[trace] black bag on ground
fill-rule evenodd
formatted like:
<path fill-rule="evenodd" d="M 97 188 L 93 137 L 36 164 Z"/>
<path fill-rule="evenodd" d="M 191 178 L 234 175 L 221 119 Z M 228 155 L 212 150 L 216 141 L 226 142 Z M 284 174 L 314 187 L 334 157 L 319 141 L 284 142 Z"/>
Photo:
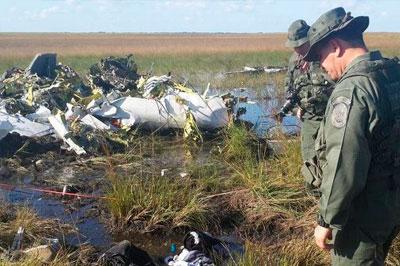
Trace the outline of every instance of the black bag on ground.
<path fill-rule="evenodd" d="M 148 254 L 148 253 L 133 245 L 127 240 L 124 240 L 112 247 L 100 256 L 98 260 L 98 265 L 107 266 L 121 266 L 119 265 L 126 266 L 155 266 L 155 265 L 152 259 Z"/>

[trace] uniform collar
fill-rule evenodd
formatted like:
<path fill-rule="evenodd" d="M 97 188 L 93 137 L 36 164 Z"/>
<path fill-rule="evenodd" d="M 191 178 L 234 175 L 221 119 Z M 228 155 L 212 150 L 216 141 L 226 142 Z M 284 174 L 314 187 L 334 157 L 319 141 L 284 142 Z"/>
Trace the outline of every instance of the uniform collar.
<path fill-rule="evenodd" d="M 382 56 L 380 52 L 378 51 L 372 51 L 364 54 L 355 58 L 346 68 L 341 78 L 339 79 L 341 79 L 346 76 L 346 74 L 352 70 L 354 66 L 358 65 L 359 64 L 364 61 L 373 61 L 377 60 L 382 59 Z"/>

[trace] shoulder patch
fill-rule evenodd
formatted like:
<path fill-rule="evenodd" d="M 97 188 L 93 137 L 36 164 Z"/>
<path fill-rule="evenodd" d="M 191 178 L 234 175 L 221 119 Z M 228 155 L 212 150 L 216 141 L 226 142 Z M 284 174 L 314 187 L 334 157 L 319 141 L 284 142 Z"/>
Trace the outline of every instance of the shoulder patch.
<path fill-rule="evenodd" d="M 333 126 L 337 128 L 341 128 L 345 126 L 346 124 L 351 100 L 346 97 L 342 96 L 338 96 L 332 103 L 333 109 L 332 108 L 331 118 L 331 122 Z"/>

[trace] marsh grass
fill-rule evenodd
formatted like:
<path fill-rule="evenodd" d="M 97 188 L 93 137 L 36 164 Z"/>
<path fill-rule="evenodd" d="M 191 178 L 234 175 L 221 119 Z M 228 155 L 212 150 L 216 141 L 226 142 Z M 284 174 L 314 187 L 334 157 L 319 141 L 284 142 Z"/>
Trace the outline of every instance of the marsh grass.
<path fill-rule="evenodd" d="M 111 50 L 116 53 L 122 54 L 135 52 L 139 54 L 150 54 L 159 55 L 167 53 L 172 54 L 186 54 L 196 52 L 220 53 L 218 52 L 263 51 L 267 52 L 276 51 L 288 51 L 289 49 L 284 46 L 287 36 L 285 33 L 275 33 L 263 34 L 259 33 L 251 34 L 216 34 L 198 33 L 192 34 L 186 33 L 168 34 L 141 34 L 123 33 L 119 34 L 115 33 L 1 33 L 0 36 L 1 41 L 0 46 L 0 54 L 11 55 L 15 57 L 30 56 L 40 52 L 55 52 L 65 55 L 100 55 L 109 54 Z M 367 45 L 371 47 L 379 47 L 384 49 L 391 48 L 397 48 L 400 44 L 400 34 L 396 33 L 365 33 Z"/>
<path fill-rule="evenodd" d="M 12 212 L 16 211 L 15 215 L 9 215 L 7 220 L 3 220 L 0 224 L 0 239 L 6 243 L 11 244 L 12 240 L 17 232 L 19 227 L 22 227 L 24 230 L 24 238 L 28 243 L 32 243 L 44 237 L 50 238 L 64 235 L 75 231 L 70 225 L 60 223 L 58 220 L 50 219 L 43 219 L 38 216 L 33 210 L 27 207 L 22 206 L 11 210 Z"/>
<path fill-rule="evenodd" d="M 0 211 L 0 245 L 3 250 L 7 250 L 11 245 L 15 235 L 19 227 L 24 228 L 24 235 L 22 244 L 22 248 L 26 248 L 43 244 L 44 238 L 62 238 L 66 235 L 72 233 L 76 233 L 76 230 L 71 226 L 54 219 L 45 219 L 41 218 L 31 209 L 25 206 L 13 206 L 3 202 Z M 24 255 L 20 258 L 16 259 L 12 259 L 2 254 L 0 257 L 0 265 L 10 266 L 15 265 L 29 266 L 32 265 L 43 265 L 39 258 L 32 256 Z M 73 264 L 73 260 L 70 260 L 70 252 L 62 247 L 51 262 L 44 263 L 47 265 L 54 266 L 69 265 Z"/>
<path fill-rule="evenodd" d="M 252 52 L 240 51 L 235 53 L 231 52 L 208 53 L 195 52 L 183 55 L 171 53 L 163 54 L 139 54 L 137 55 L 133 52 L 138 68 L 138 72 L 142 74 L 150 73 L 152 75 L 164 75 L 171 71 L 174 78 L 183 82 L 199 91 L 203 91 L 209 82 L 212 88 L 251 87 L 262 90 L 268 84 L 272 82 L 271 79 L 275 74 L 241 75 L 234 75 L 224 76 L 223 73 L 233 71 L 242 70 L 244 66 L 264 66 L 268 65 L 285 66 L 287 63 L 288 52 L 268 52 L 258 51 Z M 99 62 L 101 58 L 111 55 L 118 56 L 124 56 L 127 54 L 117 54 L 111 53 L 106 55 L 60 55 L 58 61 L 71 67 L 76 71 L 84 78 L 89 71 L 90 66 Z M 14 65 L 25 69 L 33 58 L 33 54 L 31 58 L 26 56 L 20 57 L 0 56 L 0 72 L 2 73 Z"/>
<path fill-rule="evenodd" d="M 270 261 L 267 256 L 267 250 L 266 246 L 259 243 L 255 243 L 248 241 L 245 242 L 245 243 L 243 256 L 238 259 L 235 261 L 230 261 L 227 266 L 244 266 L 265 265 L 269 265 Z"/>
<path fill-rule="evenodd" d="M 221 155 L 226 165 L 235 173 L 231 176 L 236 180 L 235 186 L 247 189 L 229 196 L 230 208 L 241 212 L 245 222 L 240 227 L 240 231 L 249 237 L 274 239 L 287 237 L 296 228 L 303 228 L 310 224 L 315 216 L 315 210 L 311 207 L 316 204 L 316 200 L 305 192 L 303 185 L 303 179 L 300 173 L 301 162 L 300 145 L 298 139 L 291 139 L 278 134 L 276 137 L 279 144 L 279 154 L 269 154 L 269 149 L 260 143 L 245 126 L 232 124 L 227 128 L 224 140 L 224 144 Z"/>
<path fill-rule="evenodd" d="M 251 266 L 256 265 L 271 265 L 294 266 L 311 265 L 309 266 L 325 265 L 329 265 L 330 263 L 329 253 L 319 250 L 314 243 L 312 238 L 294 238 L 290 240 L 285 240 L 278 244 L 268 246 L 263 243 L 253 242 L 246 242 L 245 247 L 245 254 L 236 264 L 232 263 L 231 265 Z"/>
<path fill-rule="evenodd" d="M 193 186 L 189 179 L 181 178 L 153 176 L 133 176 L 125 177 L 115 176 L 111 178 L 112 187 L 108 193 L 109 200 L 107 201 L 107 205 L 114 218 L 116 225 L 120 227 L 127 227 L 131 226 L 140 231 L 144 232 L 148 232 L 160 229 L 171 229 L 179 227 L 189 227 L 204 228 L 208 222 L 207 214 L 211 212 L 203 198 L 203 194 L 201 190 Z"/>
<path fill-rule="evenodd" d="M 305 235 L 298 237 L 293 237 L 293 239 L 283 241 L 275 246 L 270 247 L 269 258 L 272 261 L 278 261 L 277 265 L 282 265 L 282 263 L 285 265 L 316 265 L 330 265 L 330 253 L 322 250 L 317 247 L 314 241 L 313 235 Z"/>
<path fill-rule="evenodd" d="M 187 167 L 188 172 L 190 175 L 190 177 L 197 187 L 199 187 L 204 193 L 209 194 L 221 193 L 227 190 L 232 187 L 232 186 L 229 174 L 225 172 L 226 170 L 219 162 L 215 161 L 211 161 L 206 163 L 191 162 Z"/>
<path fill-rule="evenodd" d="M 282 134 L 277 134 L 275 137 L 275 142 L 278 148 L 279 153 L 272 156 L 266 161 L 267 165 L 266 165 L 269 175 L 273 176 L 278 177 L 285 181 L 289 184 L 293 184 L 295 186 L 302 186 L 304 181 L 302 174 L 301 176 L 302 157 L 300 147 L 301 144 L 299 138 L 293 138 L 287 137 Z"/>
<path fill-rule="evenodd" d="M 0 256 L 0 265 L 3 266 L 35 266 L 39 265 L 54 266 L 58 266 L 81 265 L 85 265 L 73 260 L 71 260 L 71 254 L 68 250 L 64 249 L 60 249 L 52 260 L 48 262 L 44 262 L 40 260 L 41 259 L 36 256 L 32 256 L 24 255 L 20 259 L 16 260 L 12 260 L 3 256 Z"/>
<path fill-rule="evenodd" d="M 226 128 L 224 132 L 224 136 L 223 145 L 221 153 L 222 157 L 221 158 L 227 162 L 238 163 L 253 163 L 257 158 L 259 145 L 258 138 L 247 128 L 245 124 L 241 123 L 230 123 Z"/>
<path fill-rule="evenodd" d="M 245 127 L 234 125 L 226 131 L 228 132 L 225 138 L 225 147 L 222 154 L 229 167 L 233 168 L 239 185 L 248 189 L 230 196 L 230 208 L 240 211 L 244 220 L 238 229 L 247 241 L 245 255 L 236 263 L 231 265 L 329 265 L 329 254 L 319 250 L 315 244 L 312 235 L 316 209 L 316 199 L 305 192 L 303 185 L 303 178 L 300 172 L 302 160 L 300 150 L 300 141 L 296 138 L 288 138 L 279 133 L 275 137 L 275 145 L 279 146 L 279 153 L 266 153 L 261 145 L 249 145 L 254 139 Z M 251 238 L 254 241 L 263 241 L 261 242 L 250 242 Z M 260 156 L 265 153 L 269 156 Z"/>
<path fill-rule="evenodd" d="M 19 260 L 15 261 L 9 260 L 5 258 L 0 258 L 0 265 L 5 266 L 36 266 L 40 265 L 57 266 L 66 266 L 71 265 L 71 264 L 66 257 L 64 258 L 57 258 L 52 261 L 47 263 L 43 263 L 39 258 L 30 256 L 29 257 L 25 257 Z"/>
<path fill-rule="evenodd" d="M 394 239 L 385 262 L 386 265 L 394 266 L 396 265 L 400 265 L 400 234 Z"/>
<path fill-rule="evenodd" d="M 175 54 L 208 53 L 233 52 L 250 51 L 254 52 L 261 51 L 266 51 L 289 50 L 283 46 L 286 37 L 285 34 L 178 34 L 127 34 L 105 33 L 88 33 L 84 34 L 64 33 L 0 33 L 0 54 L 11 55 L 15 57 L 32 56 L 36 53 L 41 52 L 55 52 L 64 55 L 105 55 L 111 52 L 119 54 L 131 53 L 160 55 L 165 54 Z"/>
<path fill-rule="evenodd" d="M 149 232 L 159 230 L 167 231 L 176 228 L 188 227 L 205 228 L 214 221 L 210 218 L 213 213 L 213 205 L 204 198 L 208 191 L 211 191 L 220 185 L 216 180 L 220 170 L 217 166 L 211 164 L 199 169 L 193 164 L 186 175 L 180 175 L 185 169 L 184 165 L 186 164 L 185 144 L 182 139 L 171 136 L 162 137 L 156 134 L 145 136 L 138 135 L 127 153 L 109 157 L 106 176 L 110 184 L 107 193 L 106 205 L 112 216 L 114 229 L 129 229 L 144 232 Z M 159 156 L 168 156 L 166 160 L 177 165 L 181 165 L 181 170 L 171 169 L 165 169 L 165 175 L 161 174 L 164 162 L 160 164 Z M 169 147 L 167 154 L 163 155 L 165 151 L 165 144 Z"/>

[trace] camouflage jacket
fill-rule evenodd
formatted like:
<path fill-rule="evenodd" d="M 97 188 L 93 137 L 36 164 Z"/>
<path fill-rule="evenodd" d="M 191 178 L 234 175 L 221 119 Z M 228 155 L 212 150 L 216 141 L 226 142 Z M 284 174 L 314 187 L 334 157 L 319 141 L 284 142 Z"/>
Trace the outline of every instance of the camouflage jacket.
<path fill-rule="evenodd" d="M 298 106 L 303 109 L 303 119 L 315 120 L 320 121 L 323 117 L 328 99 L 331 92 L 333 83 L 324 70 L 320 67 L 319 63 L 310 63 L 303 61 L 297 53 L 293 53 L 289 60 L 288 71 L 285 80 L 285 90 L 287 94 L 296 87 L 301 86 L 301 88 L 298 94 L 299 100 Z"/>
<path fill-rule="evenodd" d="M 347 223 L 357 224 L 363 228 L 376 230 L 391 228 L 399 222 L 400 205 L 398 184 L 400 177 L 400 159 L 399 155 L 400 143 L 400 66 L 396 60 L 383 59 L 380 53 L 376 51 L 358 57 L 349 64 L 336 84 L 328 103 L 324 119 L 321 124 L 316 142 L 316 147 L 319 165 L 322 171 L 321 197 L 319 207 L 321 216 L 325 222 L 336 228 L 341 229 Z"/>

